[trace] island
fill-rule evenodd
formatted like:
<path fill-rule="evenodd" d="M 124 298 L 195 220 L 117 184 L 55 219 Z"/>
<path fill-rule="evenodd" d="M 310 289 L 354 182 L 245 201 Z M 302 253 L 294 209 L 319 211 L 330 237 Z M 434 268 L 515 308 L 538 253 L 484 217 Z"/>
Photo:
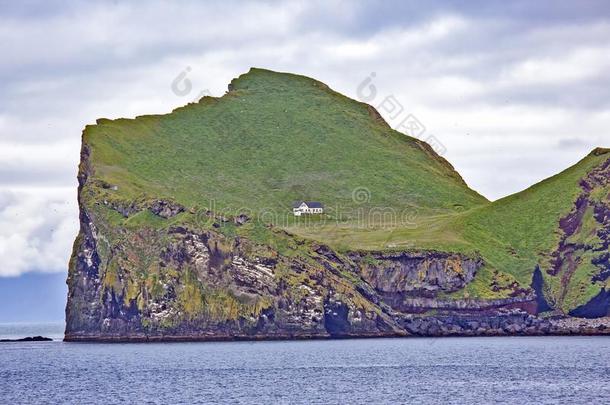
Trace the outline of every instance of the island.
<path fill-rule="evenodd" d="M 53 339 L 47 337 L 39 336 L 32 336 L 34 337 L 29 337 L 14 339 L 0 339 L 0 343 L 15 342 L 46 342 L 53 341 Z"/>
<path fill-rule="evenodd" d="M 323 83 L 307 77 L 255 68 L 233 80 L 223 97 L 207 97 L 163 115 L 140 116 L 133 119 L 101 119 L 84 129 L 78 180 L 80 227 L 69 265 L 65 341 L 143 341 L 306 339 L 365 337 L 610 334 L 610 149 L 597 148 L 570 168 L 523 191 L 492 202 L 470 188 L 453 167 L 427 143 L 390 128 L 375 107 L 338 94 Z"/>

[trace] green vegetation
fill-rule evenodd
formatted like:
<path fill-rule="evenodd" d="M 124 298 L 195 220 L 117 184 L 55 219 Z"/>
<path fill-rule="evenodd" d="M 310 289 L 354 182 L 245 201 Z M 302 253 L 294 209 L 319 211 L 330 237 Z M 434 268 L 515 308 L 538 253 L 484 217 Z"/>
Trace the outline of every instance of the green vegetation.
<path fill-rule="evenodd" d="M 436 250 L 480 255 L 486 265 L 466 288 L 450 295 L 455 298 L 501 298 L 510 295 L 517 286 L 528 287 L 536 264 L 548 269 L 550 256 L 559 243 L 558 220 L 570 212 L 581 189 L 578 183 L 587 173 L 610 157 L 607 150 L 597 150 L 569 169 L 519 193 L 491 203 L 468 187 L 447 161 L 435 154 L 425 143 L 396 132 L 378 120 L 370 107 L 334 92 L 321 82 L 301 76 L 254 69 L 231 82 L 231 90 L 221 98 L 208 97 L 168 114 L 116 120 L 99 119 L 97 125 L 87 126 L 83 137 L 91 155 L 92 175 L 82 193 L 83 202 L 115 227 L 160 229 L 181 223 L 211 228 L 214 218 L 201 222 L 201 209 L 229 217 L 246 212 L 252 220 L 239 227 L 229 220 L 214 224 L 217 232 L 227 238 L 244 237 L 286 257 L 307 257 L 306 239 L 321 241 L 339 251 L 364 250 Z M 573 307 L 600 289 L 589 282 L 594 269 L 586 255 L 568 287 L 562 287 L 557 279 L 546 275 L 547 288 L 566 310 Z M 219 292 L 212 293 L 187 283 L 179 293 L 185 314 L 229 310 L 223 317 L 231 318 L 238 307 L 245 305 Z M 115 209 L 94 204 L 101 199 L 122 207 L 143 206 L 157 198 L 182 205 L 186 211 L 168 220 L 145 209 L 125 219 Z M 302 199 L 323 201 L 327 209 L 324 216 L 296 218 L 291 214 L 291 202 Z M 582 231 L 573 237 L 573 242 L 595 244 L 597 224 L 591 211 L 586 212 Z M 592 191 L 591 200 L 608 200 L 607 186 Z M 109 270 L 104 281 L 107 287 L 118 286 L 116 270 Z M 145 263 L 149 253 L 141 249 L 141 254 L 125 259 L 135 263 Z M 252 311 L 259 311 L 263 304 L 255 302 Z M 137 295 L 127 284 L 128 296 Z M 112 225 L 105 233 L 113 236 Z"/>
<path fill-rule="evenodd" d="M 524 287 L 530 284 L 533 270 L 537 264 L 548 265 L 548 256 L 557 246 L 559 239 L 559 219 L 570 212 L 581 189 L 578 182 L 592 169 L 610 158 L 610 154 L 592 153 L 572 167 L 521 192 L 491 203 L 484 204 L 463 212 L 442 215 L 416 216 L 411 226 L 394 226 L 382 223 L 375 223 L 370 227 L 347 223 L 301 228 L 293 226 L 288 229 L 302 236 L 320 240 L 342 250 L 364 249 L 391 250 L 403 250 L 432 249 L 481 255 L 487 265 L 466 289 L 453 294 L 454 297 L 502 298 L 509 290 L 491 291 L 492 272 L 515 280 Z M 583 230 L 573 237 L 584 243 L 598 240 L 595 231 L 601 225 L 594 223 L 591 210 L 587 210 L 583 219 Z M 587 294 L 580 295 L 583 299 L 592 295 L 592 289 L 587 287 Z M 604 191 L 594 190 L 593 196 L 602 195 Z"/>
<path fill-rule="evenodd" d="M 98 125 L 86 127 L 84 142 L 91 146 L 91 160 L 97 181 L 118 187 L 118 191 L 106 190 L 110 198 L 129 201 L 157 198 L 173 200 L 187 207 L 206 207 L 220 212 L 235 213 L 239 211 L 266 213 L 265 219 L 276 224 L 292 223 L 291 205 L 294 200 L 311 199 L 324 202 L 330 212 L 349 220 L 354 210 L 382 207 L 401 211 L 409 207 L 427 212 L 448 212 L 458 205 L 470 208 L 487 200 L 468 188 L 450 165 L 419 141 L 401 134 L 372 119 L 367 106 L 336 93 L 320 82 L 300 76 L 254 69 L 232 82 L 232 91 L 221 98 L 204 98 L 198 103 L 181 108 L 168 115 L 139 117 L 135 119 L 98 120 Z M 364 188 L 363 204 L 354 203 L 352 192 Z"/>
<path fill-rule="evenodd" d="M 572 167 L 521 192 L 497 201 L 489 205 L 473 211 L 467 215 L 464 222 L 465 228 L 465 235 L 489 261 L 495 267 L 514 274 L 521 283 L 530 279 L 532 270 L 541 255 L 549 252 L 557 245 L 559 236 L 557 232 L 559 219 L 570 212 L 578 195 L 582 191 L 578 183 L 590 170 L 610 157 L 610 155 L 595 156 L 591 154 Z"/>

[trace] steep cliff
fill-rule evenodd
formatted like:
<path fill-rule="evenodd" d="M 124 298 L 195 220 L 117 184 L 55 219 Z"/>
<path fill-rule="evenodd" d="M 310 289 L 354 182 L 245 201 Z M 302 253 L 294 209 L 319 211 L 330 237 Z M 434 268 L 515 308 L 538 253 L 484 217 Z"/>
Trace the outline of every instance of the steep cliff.
<path fill-rule="evenodd" d="M 365 336 L 426 336 L 570 333 L 606 333 L 608 322 L 608 236 L 610 232 L 610 153 L 600 148 L 568 171 L 507 199 L 491 203 L 469 188 L 451 165 L 424 143 L 391 130 L 373 107 L 348 99 L 314 79 L 255 69 L 233 81 L 227 94 L 219 99 L 208 97 L 166 115 L 141 117 L 131 120 L 101 120 L 84 130 L 79 178 L 80 233 L 76 239 L 68 277 L 69 294 L 66 312 L 66 339 L 119 341 L 314 338 Z M 320 200 L 328 207 L 324 215 L 301 218 L 292 217 L 291 202 L 302 199 Z"/>

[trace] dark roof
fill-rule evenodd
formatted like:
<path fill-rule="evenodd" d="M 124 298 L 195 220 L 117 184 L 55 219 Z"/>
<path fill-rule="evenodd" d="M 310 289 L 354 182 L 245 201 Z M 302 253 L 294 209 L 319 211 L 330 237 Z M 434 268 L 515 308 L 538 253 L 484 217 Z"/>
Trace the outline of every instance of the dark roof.
<path fill-rule="evenodd" d="M 297 201 L 295 202 L 294 202 L 292 207 L 294 208 L 298 208 L 303 202 L 310 208 L 324 208 L 323 204 L 321 202 L 311 201 Z"/>

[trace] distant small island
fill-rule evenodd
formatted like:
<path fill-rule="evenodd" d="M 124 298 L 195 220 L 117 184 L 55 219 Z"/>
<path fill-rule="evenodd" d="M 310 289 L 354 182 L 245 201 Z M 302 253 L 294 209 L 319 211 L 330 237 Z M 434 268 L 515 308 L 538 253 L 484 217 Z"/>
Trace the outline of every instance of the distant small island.
<path fill-rule="evenodd" d="M 0 339 L 0 343 L 13 342 L 44 342 L 53 341 L 53 339 L 47 337 L 39 336 L 35 336 L 33 337 L 28 337 L 16 339 Z"/>

